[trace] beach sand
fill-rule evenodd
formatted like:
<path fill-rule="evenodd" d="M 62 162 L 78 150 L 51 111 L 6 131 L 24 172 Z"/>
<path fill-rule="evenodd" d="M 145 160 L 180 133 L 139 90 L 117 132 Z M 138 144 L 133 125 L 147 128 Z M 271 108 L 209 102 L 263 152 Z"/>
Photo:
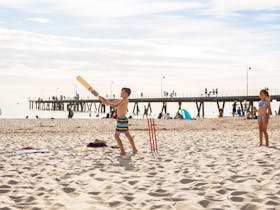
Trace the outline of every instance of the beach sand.
<path fill-rule="evenodd" d="M 146 120 L 133 119 L 129 122 L 131 133 L 135 135 L 135 142 L 140 154 L 132 155 L 127 139 L 123 137 L 127 155 L 123 157 L 119 156 L 119 149 L 110 147 L 116 145 L 114 138 L 115 119 L 0 119 L 0 209 L 55 210 L 78 210 L 102 210 L 109 209 L 130 210 L 166 209 L 187 210 L 210 209 L 214 210 L 223 209 L 259 210 L 270 209 L 280 209 L 280 117 L 272 116 L 269 126 L 270 147 L 259 147 L 257 121 L 238 117 L 215 119 L 201 119 L 192 121 L 178 120 L 156 120 L 157 137 L 161 159 L 155 159 L 151 154 L 149 148 L 149 141 Z M 96 138 L 107 141 L 108 147 L 83 152 L 73 151 L 74 147 L 84 146 Z M 16 150 L 27 146 L 48 149 L 50 153 L 41 153 L 25 155 L 16 155 Z"/>

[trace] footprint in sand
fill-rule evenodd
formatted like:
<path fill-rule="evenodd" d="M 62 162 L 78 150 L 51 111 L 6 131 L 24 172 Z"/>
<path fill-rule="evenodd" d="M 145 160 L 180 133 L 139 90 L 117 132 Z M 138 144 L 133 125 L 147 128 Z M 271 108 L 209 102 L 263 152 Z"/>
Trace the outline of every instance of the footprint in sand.
<path fill-rule="evenodd" d="M 172 195 L 172 194 L 167 192 L 167 191 L 163 189 L 159 189 L 154 192 L 147 193 L 151 196 L 156 197 L 171 197 Z"/>
<path fill-rule="evenodd" d="M 8 197 L 16 203 L 22 202 L 22 201 L 24 197 L 22 196 L 10 196 Z"/>
<path fill-rule="evenodd" d="M 138 181 L 129 181 L 127 182 L 131 185 L 135 185 Z"/>
<path fill-rule="evenodd" d="M 179 181 L 183 184 L 187 184 L 198 180 L 190 179 L 188 179 L 186 178 Z"/>
<path fill-rule="evenodd" d="M 244 199 L 241 197 L 231 197 L 230 199 L 234 202 L 243 202 Z"/>
<path fill-rule="evenodd" d="M 8 184 L 13 185 L 19 184 L 18 183 L 18 182 L 14 180 L 10 180 L 9 179 Z"/>
<path fill-rule="evenodd" d="M 267 202 L 264 204 L 271 206 L 280 206 L 280 203 L 279 202 L 271 201 L 271 200 Z"/>
<path fill-rule="evenodd" d="M 61 189 L 66 193 L 71 193 L 75 191 L 76 189 L 75 188 L 65 187 Z"/>
<path fill-rule="evenodd" d="M 25 200 L 26 203 L 32 203 L 30 202 L 35 201 L 35 197 L 31 196 L 30 196 L 26 199 Z"/>
<path fill-rule="evenodd" d="M 240 208 L 242 209 L 240 210 L 258 210 L 259 209 L 256 205 L 249 203 L 251 204 L 246 204 Z"/>
<path fill-rule="evenodd" d="M 133 198 L 135 197 L 129 196 L 124 196 L 124 199 L 128 201 L 129 202 L 135 199 Z"/>
<path fill-rule="evenodd" d="M 205 208 L 207 208 L 208 204 L 209 206 L 210 201 L 206 200 L 202 200 L 198 202 L 199 204 Z"/>
<path fill-rule="evenodd" d="M 227 191 L 223 190 L 219 190 L 216 192 L 223 195 L 226 194 Z"/>
<path fill-rule="evenodd" d="M 245 191 L 234 191 L 236 192 L 232 192 L 231 195 L 236 196 L 247 194 L 247 192 Z"/>
<path fill-rule="evenodd" d="M 95 178 L 95 180 L 100 181 L 105 181 L 105 179 L 103 178 Z"/>
<path fill-rule="evenodd" d="M 114 202 L 109 202 L 110 207 L 116 207 L 120 205 L 122 203 L 119 201 L 112 201 Z"/>
<path fill-rule="evenodd" d="M 1 185 L 0 188 L 0 194 L 2 194 L 10 192 L 10 188 L 12 188 L 8 185 Z"/>
<path fill-rule="evenodd" d="M 88 194 L 95 195 L 99 195 L 101 193 L 99 192 L 88 192 Z"/>

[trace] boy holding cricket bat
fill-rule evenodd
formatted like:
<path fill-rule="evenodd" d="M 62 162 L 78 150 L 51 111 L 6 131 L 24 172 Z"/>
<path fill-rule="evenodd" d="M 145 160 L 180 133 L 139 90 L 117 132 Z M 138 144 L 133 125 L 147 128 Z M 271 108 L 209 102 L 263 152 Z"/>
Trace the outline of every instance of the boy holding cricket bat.
<path fill-rule="evenodd" d="M 117 112 L 117 124 L 115 134 L 115 138 L 118 145 L 120 149 L 120 155 L 124 155 L 126 154 L 121 140 L 120 137 L 120 133 L 124 133 L 127 138 L 128 139 L 132 149 L 133 154 L 137 154 L 137 150 L 135 146 L 134 141 L 129 132 L 128 123 L 128 119 L 126 116 L 126 112 L 128 104 L 128 98 L 131 94 L 131 90 L 128 88 L 123 88 L 121 89 L 121 93 L 120 97 L 123 98 L 119 100 L 109 101 L 101 96 L 99 96 L 99 100 L 104 104 L 116 108 Z"/>

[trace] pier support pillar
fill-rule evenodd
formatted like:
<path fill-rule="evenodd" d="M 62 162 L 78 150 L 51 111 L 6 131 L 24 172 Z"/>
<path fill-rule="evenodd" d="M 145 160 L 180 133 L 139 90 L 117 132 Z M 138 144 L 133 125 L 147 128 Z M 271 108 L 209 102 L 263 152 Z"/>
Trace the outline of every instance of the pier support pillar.
<path fill-rule="evenodd" d="M 100 103 L 99 102 L 98 113 L 105 113 L 106 111 L 106 106 L 104 104 Z"/>
<path fill-rule="evenodd" d="M 249 105 L 248 109 L 252 114 L 253 112 L 253 101 L 249 101 Z"/>
<path fill-rule="evenodd" d="M 140 111 L 138 103 L 139 102 L 135 102 L 134 105 L 133 110 L 133 114 L 134 114 L 138 115 Z"/>
<path fill-rule="evenodd" d="M 197 117 L 201 117 L 204 118 L 205 114 L 204 106 L 204 102 L 196 102 L 197 110 L 198 112 Z M 202 117 L 200 113 L 200 112 L 202 111 Z"/>
<path fill-rule="evenodd" d="M 244 112 L 243 104 L 242 101 L 240 101 L 241 113 L 243 117 L 245 113 Z"/>
<path fill-rule="evenodd" d="M 182 101 L 178 102 L 179 108 L 178 107 L 179 111 L 181 108 L 182 102 L 180 102 Z"/>
<path fill-rule="evenodd" d="M 148 113 L 146 114 L 150 115 L 152 112 L 151 103 L 149 102 L 147 106 Z"/>
<path fill-rule="evenodd" d="M 225 105 L 225 101 L 223 101 L 222 107 L 220 107 L 219 101 L 217 101 L 217 104 L 218 110 L 221 108 L 224 110 Z"/>
<path fill-rule="evenodd" d="M 167 112 L 167 103 L 165 102 L 163 102 L 163 107 L 162 105 L 161 113 L 162 113 L 166 114 Z"/>

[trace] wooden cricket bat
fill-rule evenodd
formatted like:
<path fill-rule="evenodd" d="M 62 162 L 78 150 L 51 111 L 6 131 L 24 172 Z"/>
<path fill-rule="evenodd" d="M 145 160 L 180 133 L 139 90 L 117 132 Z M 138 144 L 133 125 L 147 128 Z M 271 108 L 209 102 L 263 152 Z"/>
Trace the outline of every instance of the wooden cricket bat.
<path fill-rule="evenodd" d="M 80 76 L 77 76 L 76 79 L 90 92 L 96 97 L 99 98 L 100 95 L 99 94 L 89 83 Z"/>

